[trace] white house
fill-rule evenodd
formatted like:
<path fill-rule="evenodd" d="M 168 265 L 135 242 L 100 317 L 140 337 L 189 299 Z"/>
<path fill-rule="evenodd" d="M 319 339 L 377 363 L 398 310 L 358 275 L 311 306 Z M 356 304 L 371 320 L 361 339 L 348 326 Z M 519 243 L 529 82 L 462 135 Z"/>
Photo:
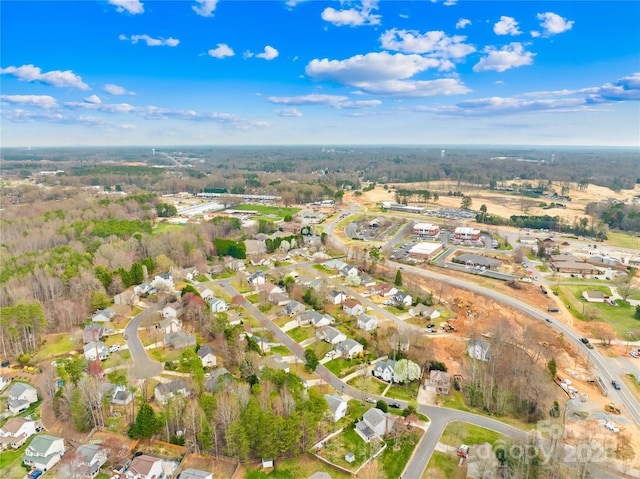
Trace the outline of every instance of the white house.
<path fill-rule="evenodd" d="M 96 342 L 92 342 L 85 345 L 83 349 L 85 358 L 89 361 L 95 361 L 96 359 L 105 360 L 109 357 L 109 351 L 104 342 L 100 341 Z"/>
<path fill-rule="evenodd" d="M 213 297 L 215 298 L 210 299 L 208 304 L 212 312 L 216 313 L 223 312 L 228 310 L 228 306 L 227 304 L 223 299 Z"/>
<path fill-rule="evenodd" d="M 0 376 L 0 391 L 1 391 L 7 386 L 8 386 L 12 379 Z"/>
<path fill-rule="evenodd" d="M 165 334 L 182 331 L 183 322 L 175 317 L 170 316 L 162 320 L 157 323 L 156 328 L 161 330 Z"/>
<path fill-rule="evenodd" d="M 412 302 L 412 298 L 409 294 L 399 291 L 393 296 L 393 301 L 397 304 L 395 305 L 400 305 L 404 307 L 408 307 L 411 306 Z"/>
<path fill-rule="evenodd" d="M 427 306 L 423 304 L 418 304 L 409 310 L 409 315 L 413 317 L 420 316 L 432 320 L 436 319 L 440 317 L 440 313 L 432 307 Z"/>
<path fill-rule="evenodd" d="M 252 285 L 256 287 L 257 287 L 266 283 L 266 279 L 262 271 L 257 271 L 259 272 L 254 273 L 247 278 L 247 281 Z"/>
<path fill-rule="evenodd" d="M 397 382 L 394 370 L 397 361 L 391 360 L 385 361 L 377 361 L 372 372 L 374 376 L 386 382 Z"/>
<path fill-rule="evenodd" d="M 158 479 L 163 473 L 163 460 L 160 458 L 154 457 L 144 454 L 134 458 L 129 467 L 125 473 L 125 479 Z"/>
<path fill-rule="evenodd" d="M 360 277 L 360 281 L 361 279 L 360 285 L 368 288 L 373 286 L 377 283 L 376 282 L 372 277 L 366 274 L 361 274 Z"/>
<path fill-rule="evenodd" d="M 332 394 L 333 395 L 325 394 L 324 397 L 328 404 L 331 415 L 334 422 L 336 422 L 345 416 L 347 411 L 348 401 L 344 400 L 336 393 Z"/>
<path fill-rule="evenodd" d="M 28 466 L 45 471 L 49 470 L 60 461 L 65 452 L 64 440 L 58 437 L 46 434 L 35 436 L 23 454 L 23 463 Z"/>
<path fill-rule="evenodd" d="M 92 321 L 97 322 L 107 322 L 114 318 L 116 314 L 114 310 L 111 308 L 105 308 L 105 309 L 97 311 L 92 317 Z"/>
<path fill-rule="evenodd" d="M 359 269 L 354 266 L 349 265 L 345 264 L 346 265 L 339 269 L 339 273 L 340 275 L 345 277 L 351 275 L 358 275 L 358 270 Z"/>
<path fill-rule="evenodd" d="M 171 398 L 180 396 L 184 397 L 187 396 L 187 385 L 184 380 L 178 379 L 179 380 L 174 380 L 167 383 L 159 383 L 154 390 L 154 396 L 157 402 L 162 405 L 166 405 Z"/>
<path fill-rule="evenodd" d="M 375 330 L 379 326 L 379 322 L 377 317 L 365 314 L 360 314 L 357 319 L 357 327 L 364 330 L 369 331 Z"/>
<path fill-rule="evenodd" d="M 27 409 L 32 404 L 37 402 L 38 398 L 36 389 L 32 386 L 28 384 L 20 382 L 14 382 L 8 390 L 7 392 L 8 402 L 7 400 L 8 408 L 12 413 L 17 414 Z"/>
<path fill-rule="evenodd" d="M 346 263 L 340 260 L 336 259 L 331 259 L 322 264 L 325 268 L 333 270 L 338 270 L 338 271 L 348 266 Z"/>
<path fill-rule="evenodd" d="M 481 339 L 469 339 L 468 354 L 472 358 L 484 361 L 490 360 L 489 348 L 489 344 L 485 340 Z"/>
<path fill-rule="evenodd" d="M 350 338 L 348 338 L 339 344 L 336 349 L 342 353 L 342 356 L 348 359 L 351 359 L 360 355 L 364 353 L 364 348 L 362 344 Z"/>
<path fill-rule="evenodd" d="M 191 468 L 188 468 L 183 470 L 180 474 L 180 479 L 213 479 L 213 473 Z"/>
<path fill-rule="evenodd" d="M 342 291 L 332 290 L 328 295 L 327 299 L 333 304 L 335 305 L 342 304 L 347 298 L 346 294 Z"/>
<path fill-rule="evenodd" d="M 211 300 L 214 296 L 214 294 L 212 290 L 206 285 L 202 284 L 199 284 L 195 286 L 195 288 L 198 292 L 202 298 L 203 300 L 207 301 Z"/>
<path fill-rule="evenodd" d="M 282 310 L 284 314 L 288 314 L 289 316 L 293 316 L 297 314 L 301 314 L 306 311 L 306 307 L 301 303 L 295 300 L 291 300 Z"/>
<path fill-rule="evenodd" d="M 273 293 L 273 292 L 268 294 L 268 301 L 272 304 L 273 304 L 277 306 L 284 306 L 288 304 L 292 301 L 287 294 L 288 293 L 277 293 L 279 292 Z"/>
<path fill-rule="evenodd" d="M 138 295 L 142 295 L 142 296 L 156 293 L 156 290 L 148 282 L 144 282 L 139 285 L 134 286 L 134 292 Z"/>
<path fill-rule="evenodd" d="M 16 449 L 23 445 L 28 438 L 36 434 L 38 425 L 35 421 L 17 417 L 13 417 L 8 420 L 2 428 L 0 428 L 0 450 L 11 448 Z"/>
<path fill-rule="evenodd" d="M 107 460 L 107 453 L 106 449 L 96 444 L 87 444 L 77 447 L 73 463 L 74 470 L 80 472 L 83 477 L 92 478 L 96 476 L 101 468 Z"/>
<path fill-rule="evenodd" d="M 333 345 L 339 344 L 347 339 L 346 335 L 337 329 L 330 326 L 328 326 L 316 332 L 316 337 L 321 340 Z"/>
<path fill-rule="evenodd" d="M 356 423 L 356 432 L 362 437 L 365 442 L 370 442 L 370 440 L 376 437 L 382 438 L 386 434 L 391 431 L 395 420 L 394 416 L 388 413 L 385 413 L 374 407 L 366 411 L 363 416 L 362 420 Z"/>
<path fill-rule="evenodd" d="M 165 318 L 177 318 L 181 315 L 183 311 L 183 307 L 182 303 L 176 301 L 168 304 L 160 311 L 160 315 Z"/>
<path fill-rule="evenodd" d="M 187 267 L 189 268 L 184 268 L 180 273 L 180 274 L 185 280 L 189 281 L 193 281 L 199 274 L 199 272 L 196 267 Z"/>
<path fill-rule="evenodd" d="M 207 344 L 205 344 L 198 349 L 197 354 L 200 359 L 202 363 L 202 366 L 206 368 L 211 367 L 215 367 L 217 363 L 217 358 L 214 351 L 212 347 Z"/>
<path fill-rule="evenodd" d="M 343 302 L 343 310 L 351 316 L 356 316 L 360 315 L 364 313 L 364 309 L 363 305 L 359 302 L 354 300 L 349 299 Z"/>

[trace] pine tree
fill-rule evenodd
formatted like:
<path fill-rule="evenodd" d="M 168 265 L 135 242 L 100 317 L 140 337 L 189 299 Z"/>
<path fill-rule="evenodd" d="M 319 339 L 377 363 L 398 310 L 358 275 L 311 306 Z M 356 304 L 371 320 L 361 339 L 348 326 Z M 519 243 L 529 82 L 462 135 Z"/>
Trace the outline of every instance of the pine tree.
<path fill-rule="evenodd" d="M 130 437 L 135 439 L 140 438 L 150 438 L 155 434 L 158 429 L 158 421 L 154 411 L 149 404 L 144 403 L 140 408 L 135 421 L 131 426 L 128 433 Z"/>
<path fill-rule="evenodd" d="M 398 270 L 395 277 L 395 283 L 394 281 L 395 286 L 402 286 L 403 283 L 402 274 L 400 270 Z"/>

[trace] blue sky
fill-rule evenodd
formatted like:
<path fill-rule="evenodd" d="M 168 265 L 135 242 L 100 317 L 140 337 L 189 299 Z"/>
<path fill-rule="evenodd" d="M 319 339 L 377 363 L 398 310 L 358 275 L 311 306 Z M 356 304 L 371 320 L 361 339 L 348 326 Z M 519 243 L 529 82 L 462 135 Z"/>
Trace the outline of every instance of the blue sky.
<path fill-rule="evenodd" d="M 333 2 L 290 0 L 238 1 L 210 0 L 156 1 L 132 0 L 68 1 L 1 1 L 1 51 L 0 63 L 1 139 L 3 146 L 139 145 L 402 144 L 640 145 L 640 2 L 568 1 L 551 2 L 438 0 Z"/>

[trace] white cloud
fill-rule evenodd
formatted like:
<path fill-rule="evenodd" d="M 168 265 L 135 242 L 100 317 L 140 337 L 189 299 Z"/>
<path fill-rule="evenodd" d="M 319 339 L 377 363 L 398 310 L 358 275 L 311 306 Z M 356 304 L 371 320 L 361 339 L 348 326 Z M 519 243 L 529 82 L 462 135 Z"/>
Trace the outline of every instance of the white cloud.
<path fill-rule="evenodd" d="M 294 8 L 295 7 L 299 4 L 303 3 L 308 0 L 286 0 L 285 3 L 286 6 L 290 8 Z"/>
<path fill-rule="evenodd" d="M 575 21 L 570 21 L 553 12 L 537 13 L 537 19 L 542 21 L 541 26 L 544 29 L 543 36 L 551 36 L 557 34 L 562 33 L 571 29 Z"/>
<path fill-rule="evenodd" d="M 111 95 L 124 95 L 126 94 L 133 95 L 136 93 L 129 91 L 127 91 L 124 87 L 113 84 L 106 84 L 103 88 L 103 90 L 107 93 Z"/>
<path fill-rule="evenodd" d="M 132 15 L 144 13 L 144 8 L 142 3 L 138 0 L 108 0 L 108 3 L 117 7 L 117 12 L 122 12 L 126 11 Z"/>
<path fill-rule="evenodd" d="M 376 25 L 380 24 L 381 16 L 373 14 L 372 11 L 378 9 L 377 0 L 362 0 L 360 8 L 356 8 L 341 10 L 337 10 L 331 7 L 327 7 L 321 14 L 322 19 L 337 26 L 353 26 Z"/>
<path fill-rule="evenodd" d="M 177 39 L 171 38 L 166 38 L 161 37 L 157 38 L 153 38 L 146 34 L 138 35 L 132 35 L 131 37 L 121 34 L 118 39 L 125 41 L 130 40 L 132 44 L 136 44 L 141 41 L 145 42 L 148 46 L 152 47 L 157 46 L 166 46 L 173 47 L 177 46 L 181 42 Z"/>
<path fill-rule="evenodd" d="M 369 93 L 381 95 L 401 97 L 420 97 L 443 96 L 465 94 L 472 91 L 459 80 L 454 78 L 446 78 L 444 79 L 414 81 L 408 80 L 392 80 L 377 82 L 361 82 L 358 86 Z"/>
<path fill-rule="evenodd" d="M 218 43 L 216 48 L 208 50 L 208 55 L 212 57 L 220 59 L 226 57 L 231 57 L 235 55 L 235 53 L 232 48 L 230 48 L 227 44 L 223 43 Z"/>
<path fill-rule="evenodd" d="M 499 50 L 492 46 L 487 47 L 482 51 L 488 55 L 484 57 L 473 67 L 473 71 L 491 71 L 503 72 L 509 69 L 532 64 L 535 53 L 525 51 L 524 46 L 518 42 L 514 42 L 504 46 Z"/>
<path fill-rule="evenodd" d="M 114 104 L 110 104 L 92 101 L 95 98 L 89 97 L 83 102 L 68 102 L 64 104 L 65 107 L 72 110 L 92 110 L 107 113 L 130 113 L 139 111 L 139 108 L 126 103 Z"/>
<path fill-rule="evenodd" d="M 541 36 L 541 33 L 539 31 L 533 30 L 530 33 L 531 36 L 535 38 L 537 38 Z"/>
<path fill-rule="evenodd" d="M 243 54 L 243 58 L 245 59 L 252 58 L 254 55 L 254 53 L 249 50 L 246 50 Z"/>
<path fill-rule="evenodd" d="M 279 54 L 278 50 L 268 45 L 266 45 L 263 52 L 255 55 L 258 58 L 264 59 L 268 61 L 275 59 Z"/>
<path fill-rule="evenodd" d="M 415 31 L 391 29 L 383 33 L 380 38 L 382 47 L 389 50 L 399 51 L 405 53 L 428 54 L 451 58 L 462 58 L 467 55 L 476 51 L 474 46 L 463 43 L 467 36 L 456 35 L 449 37 L 442 31 L 429 31 L 423 34 Z"/>
<path fill-rule="evenodd" d="M 101 104 L 102 102 L 100 98 L 96 95 L 94 94 L 84 99 L 84 101 L 89 103 L 96 104 Z"/>
<path fill-rule="evenodd" d="M 287 108 L 285 109 L 279 109 L 273 110 L 278 116 L 285 117 L 302 117 L 303 115 L 298 109 L 294 108 Z"/>
<path fill-rule="evenodd" d="M 640 101 L 640 73 L 634 73 L 633 75 L 622 78 L 613 83 L 608 83 L 596 89 L 587 98 L 587 102 L 591 104 L 600 103 L 605 103 L 625 101 Z"/>
<path fill-rule="evenodd" d="M 33 106 L 44 109 L 54 109 L 58 108 L 57 101 L 53 97 L 46 95 L 0 95 L 0 99 L 5 102 L 12 104 Z"/>
<path fill-rule="evenodd" d="M 522 33 L 518 27 L 518 23 L 513 17 L 505 16 L 501 16 L 499 21 L 495 24 L 493 30 L 496 35 L 519 35 Z"/>
<path fill-rule="evenodd" d="M 445 0 L 443 4 L 445 6 L 453 6 L 457 4 L 457 0 Z"/>
<path fill-rule="evenodd" d="M 460 18 L 456 24 L 455 28 L 458 29 L 464 29 L 464 28 L 472 23 L 471 20 L 464 18 Z"/>
<path fill-rule="evenodd" d="M 97 126 L 104 126 L 109 124 L 104 119 L 96 117 L 82 115 L 74 116 L 69 116 L 57 111 L 55 112 L 48 111 L 46 112 L 32 111 L 20 109 L 2 110 L 2 117 L 14 123 L 27 123 L 40 122 L 72 125 Z"/>
<path fill-rule="evenodd" d="M 82 81 L 81 77 L 75 74 L 70 70 L 62 71 L 56 70 L 43 73 L 39 67 L 36 67 L 32 64 L 17 67 L 13 66 L 0 69 L 0 74 L 9 74 L 21 80 L 29 82 L 35 81 L 59 87 L 72 87 L 84 90 L 90 90 L 89 86 Z"/>
<path fill-rule="evenodd" d="M 320 94 L 312 94 L 303 96 L 281 97 L 271 96 L 266 99 L 273 104 L 279 104 L 301 106 L 309 106 L 322 105 L 337 109 L 353 109 L 370 108 L 378 106 L 383 102 L 377 100 L 372 100 L 350 101 L 347 96 Z"/>
<path fill-rule="evenodd" d="M 197 5 L 192 6 L 193 11 L 198 15 L 204 17 L 212 17 L 215 10 L 217 6 L 218 0 L 195 0 Z"/>

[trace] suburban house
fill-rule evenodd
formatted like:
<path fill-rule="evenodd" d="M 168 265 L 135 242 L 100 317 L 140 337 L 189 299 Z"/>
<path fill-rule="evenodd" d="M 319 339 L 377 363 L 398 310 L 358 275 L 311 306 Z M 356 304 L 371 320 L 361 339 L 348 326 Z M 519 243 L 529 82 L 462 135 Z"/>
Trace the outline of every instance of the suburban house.
<path fill-rule="evenodd" d="M 588 290 L 583 292 L 583 297 L 587 302 L 598 303 L 604 303 L 607 298 L 609 297 L 602 292 L 600 291 Z"/>
<path fill-rule="evenodd" d="M 177 318 L 182 315 L 183 310 L 183 306 L 181 302 L 176 301 L 168 304 L 160 311 L 160 315 L 165 318 Z"/>
<path fill-rule="evenodd" d="M 38 426 L 36 422 L 32 420 L 28 420 L 23 418 L 13 417 L 8 420 L 0 430 L 0 451 L 9 448 L 17 449 L 25 443 L 28 438 L 36 434 Z"/>
<path fill-rule="evenodd" d="M 356 432 L 361 436 L 364 441 L 368 443 L 372 439 L 376 437 L 382 438 L 385 435 L 392 430 L 395 419 L 392 414 L 382 412 L 381 410 L 374 407 L 367 410 L 364 414 L 362 420 L 358 421 L 355 428 Z"/>
<path fill-rule="evenodd" d="M 347 338 L 345 334 L 333 327 L 328 326 L 316 332 L 316 337 L 320 340 L 322 340 L 330 344 L 335 345 L 340 343 L 346 340 Z"/>
<path fill-rule="evenodd" d="M 360 302 L 350 299 L 343 302 L 343 310 L 351 316 L 356 316 L 360 315 L 364 313 L 364 307 Z"/>
<path fill-rule="evenodd" d="M 134 286 L 134 292 L 138 295 L 143 296 L 151 294 L 153 294 L 157 291 L 148 282 L 144 282 L 139 285 Z"/>
<path fill-rule="evenodd" d="M 362 313 L 357 318 L 357 327 L 364 330 L 369 331 L 375 330 L 379 326 L 379 322 L 377 317 Z"/>
<path fill-rule="evenodd" d="M 360 355 L 364 353 L 364 348 L 362 344 L 350 338 L 348 338 L 336 346 L 337 350 L 342 353 L 342 356 L 348 359 L 351 359 Z"/>
<path fill-rule="evenodd" d="M 433 370 L 430 372 L 430 376 L 427 382 L 430 387 L 434 389 L 437 394 L 448 395 L 450 391 L 450 376 L 448 372 L 436 370 Z"/>
<path fill-rule="evenodd" d="M 157 323 L 156 328 L 160 330 L 165 334 L 181 331 L 183 325 L 182 321 L 176 318 L 170 316 L 162 320 Z"/>
<path fill-rule="evenodd" d="M 332 325 L 336 320 L 331 316 L 327 314 L 323 315 L 314 310 L 311 310 L 299 316 L 299 324 L 310 324 L 314 327 L 317 328 Z"/>
<path fill-rule="evenodd" d="M 330 291 L 327 297 L 327 300 L 331 302 L 331 303 L 335 305 L 342 304 L 347 298 L 346 294 L 341 291 L 333 290 L 331 291 Z"/>
<path fill-rule="evenodd" d="M 213 473 L 191 468 L 187 468 L 182 471 L 179 475 L 180 479 L 213 479 Z"/>
<path fill-rule="evenodd" d="M 133 290 L 126 290 L 121 293 L 114 295 L 114 304 L 119 305 L 132 305 L 137 302 L 139 298 L 137 293 Z"/>
<path fill-rule="evenodd" d="M 206 391 L 211 393 L 216 392 L 225 381 L 224 377 L 227 376 L 226 380 L 230 378 L 230 372 L 225 368 L 219 368 L 212 371 L 209 378 L 206 381 L 204 386 Z"/>
<path fill-rule="evenodd" d="M 256 287 L 257 287 L 266 283 L 266 279 L 262 271 L 258 271 L 250 275 L 247 279 L 248 283 L 252 285 Z"/>
<path fill-rule="evenodd" d="M 154 396 L 157 402 L 162 405 L 166 405 L 169 401 L 171 399 L 178 396 L 185 397 L 187 396 L 187 385 L 184 380 L 178 379 L 179 380 L 174 380 L 167 383 L 161 383 L 157 384 L 154 390 Z"/>
<path fill-rule="evenodd" d="M 100 341 L 96 342 L 92 342 L 85 345 L 83 349 L 85 358 L 89 361 L 95 361 L 96 359 L 105 360 L 109 357 L 109 351 L 104 342 Z"/>
<path fill-rule="evenodd" d="M 361 276 L 360 274 L 360 281 L 361 279 L 360 285 L 366 287 L 371 287 L 375 285 L 376 281 L 370 276 L 366 274 L 362 274 Z"/>
<path fill-rule="evenodd" d="M 412 297 L 408 294 L 401 291 L 399 291 L 393 296 L 392 300 L 396 305 L 400 306 L 407 307 L 411 306 L 412 302 Z"/>
<path fill-rule="evenodd" d="M 384 283 L 379 284 L 373 287 L 373 291 L 375 291 L 376 292 L 371 294 L 377 294 L 383 297 L 387 297 L 394 296 L 398 291 L 398 289 L 394 286 Z"/>
<path fill-rule="evenodd" d="M 277 306 L 284 306 L 290 303 L 292 301 L 289 297 L 285 292 L 281 293 L 275 292 L 274 294 L 273 292 L 268 295 L 268 301 L 272 304 L 276 305 Z"/>
<path fill-rule="evenodd" d="M 100 341 L 104 334 L 104 327 L 97 323 L 92 323 L 84 327 L 82 336 L 84 344 L 92 342 Z"/>
<path fill-rule="evenodd" d="M 188 281 L 193 281 L 199 274 L 199 270 L 195 267 L 187 267 L 189 268 L 184 268 L 180 273 L 181 277 Z"/>
<path fill-rule="evenodd" d="M 37 402 L 38 400 L 37 390 L 32 386 L 28 384 L 20 382 L 14 382 L 8 390 L 7 392 L 8 402 L 7 400 L 8 408 L 12 413 L 17 414 L 27 409 L 32 404 Z"/>
<path fill-rule="evenodd" d="M 486 340 L 480 339 L 469 339 L 468 354 L 472 358 L 484 361 L 490 359 L 489 349 L 489 345 Z"/>
<path fill-rule="evenodd" d="M 271 348 L 271 344 L 270 343 L 267 339 L 260 337 L 256 335 L 254 335 L 250 338 L 256 342 L 260 350 L 263 354 L 266 353 L 270 352 Z"/>
<path fill-rule="evenodd" d="M 121 384 L 116 385 L 109 383 L 102 383 L 99 390 L 101 398 L 108 394 L 111 398 L 110 403 L 115 406 L 125 406 L 129 404 L 133 399 L 133 395 L 131 391 L 125 385 Z"/>
<path fill-rule="evenodd" d="M 175 332 L 169 333 L 164 336 L 164 343 L 169 346 L 175 349 L 182 349 L 187 347 L 196 346 L 196 337 L 180 331 Z"/>
<path fill-rule="evenodd" d="M 340 275 L 345 277 L 350 275 L 354 275 L 357 276 L 358 274 L 358 270 L 359 269 L 354 266 L 349 265 L 345 264 L 346 265 L 339 269 L 339 273 Z"/>
<path fill-rule="evenodd" d="M 224 312 L 228 310 L 228 306 L 226 302 L 223 299 L 214 297 L 210 299 L 208 303 L 211 310 L 211 311 L 215 313 Z"/>
<path fill-rule="evenodd" d="M 283 313 L 292 316 L 306 312 L 306 307 L 301 303 L 295 300 L 291 300 L 283 309 Z"/>
<path fill-rule="evenodd" d="M 339 271 L 348 266 L 346 263 L 340 260 L 336 259 L 332 259 L 327 261 L 322 265 L 326 268 L 330 270 L 335 270 Z"/>
<path fill-rule="evenodd" d="M 4 388 L 10 384 L 11 380 L 12 379 L 0 376 L 0 390 L 1 392 Z"/>
<path fill-rule="evenodd" d="M 328 404 L 331 415 L 334 422 L 336 422 L 345 416 L 347 411 L 348 401 L 344 400 L 336 393 L 332 394 L 333 395 L 325 394 L 324 397 Z"/>
<path fill-rule="evenodd" d="M 211 300 L 214 296 L 214 293 L 207 285 L 199 284 L 195 286 L 196 292 L 197 290 L 203 300 L 207 301 Z"/>
<path fill-rule="evenodd" d="M 101 468 L 107 460 L 107 451 L 97 444 L 87 444 L 85 445 L 80 445 L 76 450 L 73 464 L 74 470 L 82 474 L 83 477 L 92 478 L 96 476 Z"/>
<path fill-rule="evenodd" d="M 420 303 L 412 307 L 408 312 L 410 316 L 415 317 L 420 316 L 427 319 L 433 320 L 438 318 L 441 316 L 439 312 L 433 308 Z"/>
<path fill-rule="evenodd" d="M 163 460 L 160 458 L 154 457 L 144 454 L 134 458 L 124 475 L 125 479 L 157 479 L 163 477 Z"/>
<path fill-rule="evenodd" d="M 278 286 L 270 282 L 265 283 L 258 286 L 258 292 L 264 294 L 269 295 L 277 293 L 283 293 L 286 291 L 279 286 Z"/>
<path fill-rule="evenodd" d="M 64 439 L 47 434 L 43 434 L 35 436 L 25 451 L 23 457 L 23 463 L 28 466 L 45 471 L 49 470 L 60 461 L 65 452 Z"/>
<path fill-rule="evenodd" d="M 290 364 L 284 360 L 280 354 L 276 354 L 264 358 L 259 367 L 261 371 L 265 366 L 277 370 L 281 370 L 286 373 L 290 373 Z"/>
<path fill-rule="evenodd" d="M 397 382 L 394 370 L 396 364 L 396 360 L 390 360 L 382 361 L 382 360 L 376 362 L 372 373 L 374 376 L 386 382 Z"/>
<path fill-rule="evenodd" d="M 169 272 L 164 272 L 166 273 L 159 274 L 155 276 L 151 282 L 151 283 L 158 282 L 170 285 L 171 289 L 175 288 L 174 287 L 174 279 L 171 273 Z"/>
<path fill-rule="evenodd" d="M 95 322 L 108 322 L 115 317 L 116 313 L 115 312 L 112 308 L 105 308 L 105 309 L 97 311 L 92 317 L 92 321 Z"/>
<path fill-rule="evenodd" d="M 200 359 L 202 363 L 202 366 L 206 368 L 211 367 L 215 367 L 217 363 L 217 358 L 214 351 L 212 347 L 207 344 L 205 344 L 198 349 L 197 354 Z"/>

